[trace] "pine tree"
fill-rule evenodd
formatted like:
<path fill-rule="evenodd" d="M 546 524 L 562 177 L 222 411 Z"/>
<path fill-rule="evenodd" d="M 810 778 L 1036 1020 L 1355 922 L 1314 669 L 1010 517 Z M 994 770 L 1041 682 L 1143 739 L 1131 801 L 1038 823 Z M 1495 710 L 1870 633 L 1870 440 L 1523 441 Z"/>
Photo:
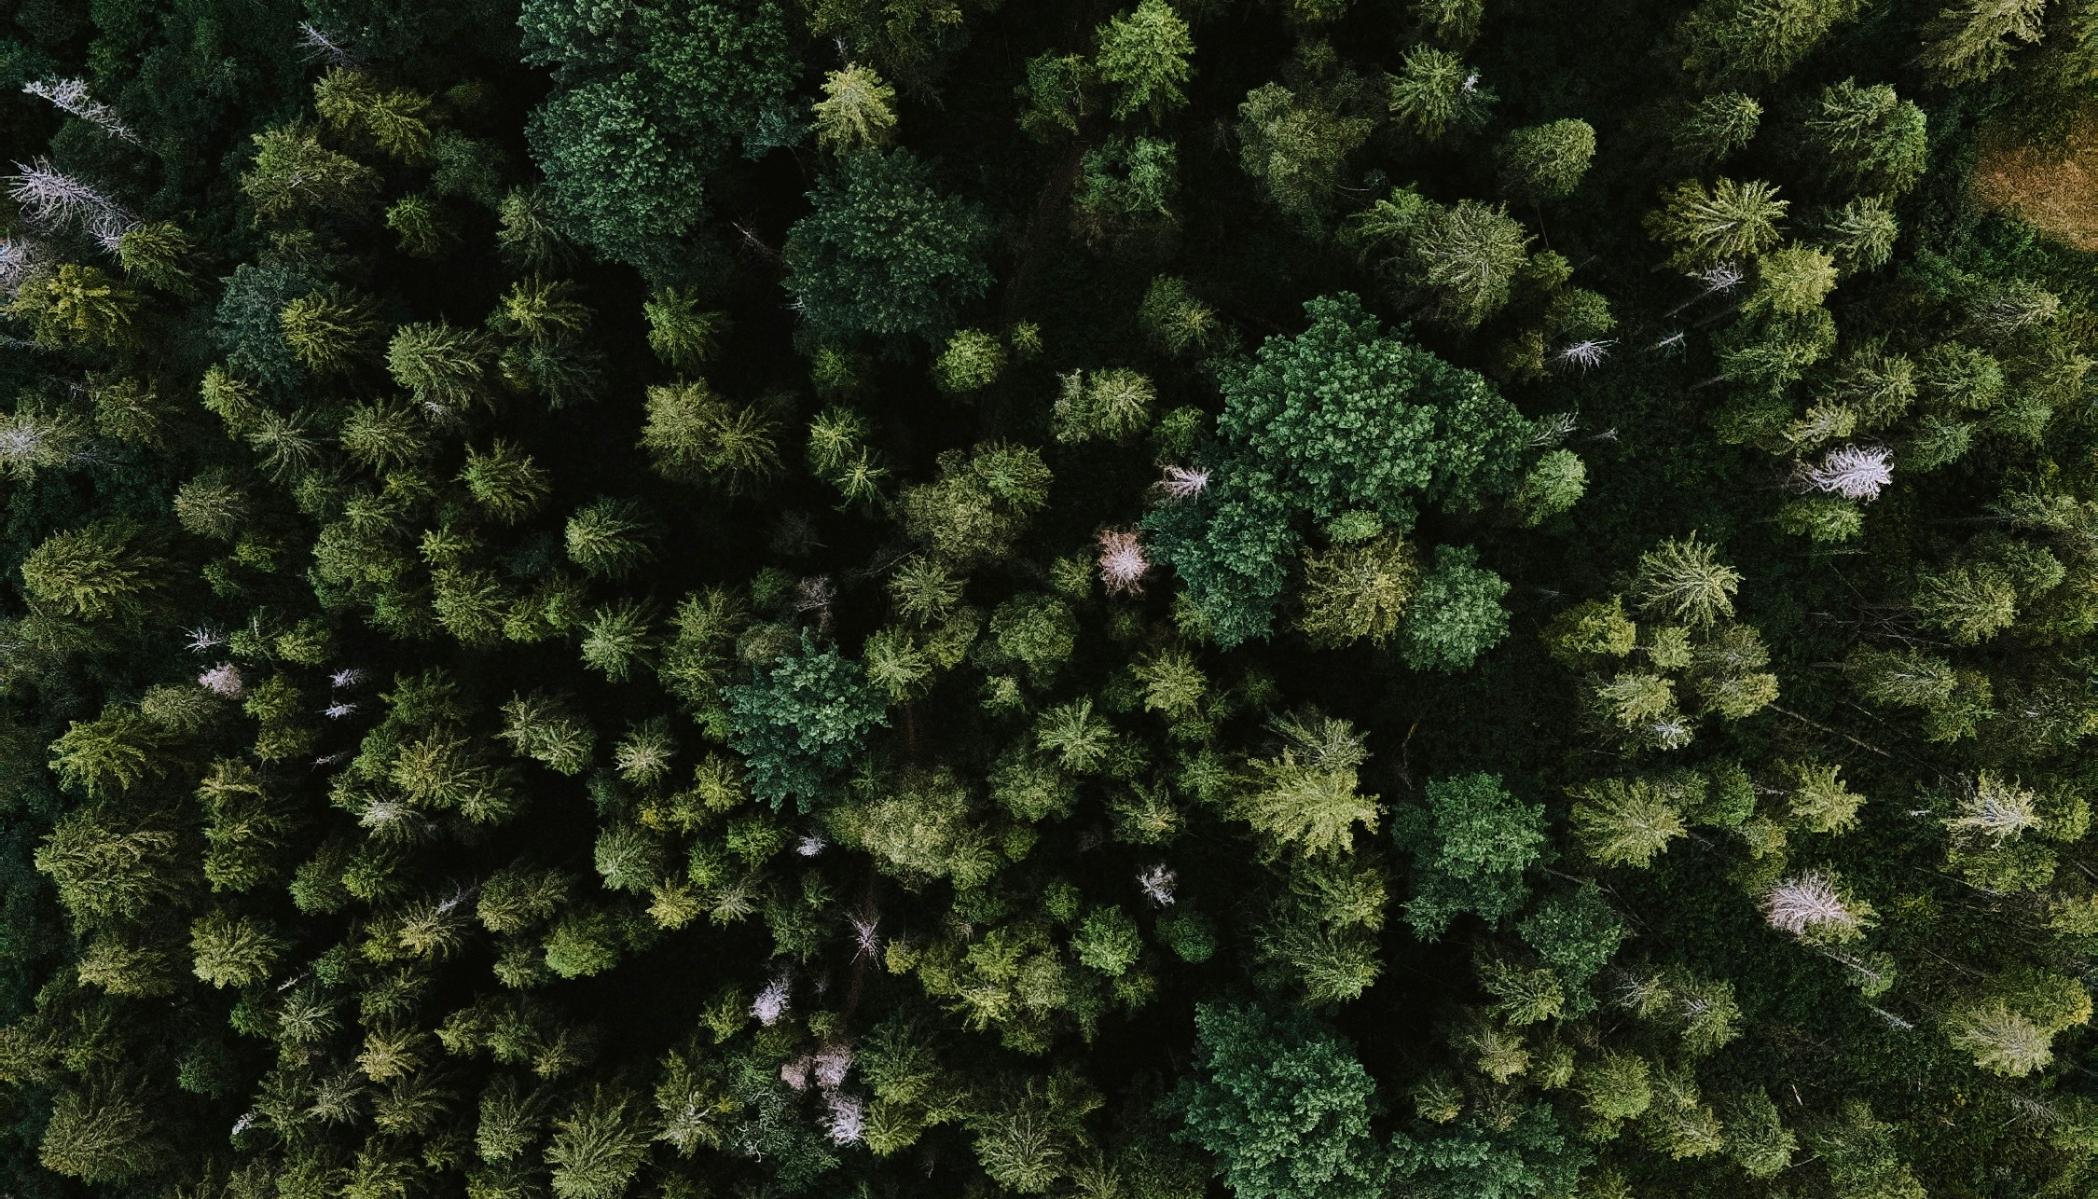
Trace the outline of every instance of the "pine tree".
<path fill-rule="evenodd" d="M 1425 140 L 1436 141 L 1453 131 L 1468 131 L 1482 125 L 1495 98 L 1491 91 L 1478 87 L 1478 75 L 1452 53 L 1423 43 L 1410 48 L 1405 54 L 1400 74 L 1388 78 L 1388 109 L 1399 125 Z"/>
<path fill-rule="evenodd" d="M 1586 121 L 1568 119 L 1512 130 L 1499 148 L 1501 190 L 1515 201 L 1534 204 L 1571 195 L 1588 169 L 1595 152 L 1595 130 Z"/>
<path fill-rule="evenodd" d="M 812 105 L 818 144 L 837 153 L 863 147 L 880 147 L 888 144 L 898 120 L 893 109 L 897 93 L 870 67 L 850 63 L 842 69 L 829 72 L 822 83 L 823 98 Z"/>
<path fill-rule="evenodd" d="M 1752 96 L 1739 92 L 1723 92 L 1699 98 L 1672 128 L 1671 139 L 1676 151 L 1697 166 L 1716 164 L 1749 143 L 1759 129 L 1763 112 L 1762 104 Z"/>
<path fill-rule="evenodd" d="M 168 589 L 168 566 L 150 532 L 130 522 L 105 520 L 51 535 L 36 546 L 20 564 L 25 593 L 36 604 L 58 615 L 87 621 L 134 620 L 148 614 Z"/>
<path fill-rule="evenodd" d="M 1670 263 L 1688 271 L 1728 260 L 1751 258 L 1774 246 L 1780 237 L 1779 225 L 1790 203 L 1776 198 L 1777 187 L 1757 180 L 1744 184 L 1722 177 L 1709 189 L 1696 180 L 1680 183 L 1664 197 L 1663 207 L 1647 217 L 1647 227 L 1657 240 L 1676 245 Z"/>

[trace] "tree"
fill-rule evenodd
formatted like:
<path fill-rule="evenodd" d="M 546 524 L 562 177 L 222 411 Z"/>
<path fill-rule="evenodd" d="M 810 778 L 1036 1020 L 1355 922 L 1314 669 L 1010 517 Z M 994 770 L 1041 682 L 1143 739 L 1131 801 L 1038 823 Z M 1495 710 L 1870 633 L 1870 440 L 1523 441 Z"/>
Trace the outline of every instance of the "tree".
<path fill-rule="evenodd" d="M 197 919 L 192 926 L 190 943 L 194 956 L 194 974 L 212 987 L 245 986 L 265 981 L 285 945 L 268 923 L 251 917 L 237 917 L 222 908 Z"/>
<path fill-rule="evenodd" d="M 1142 0 L 1130 13 L 1110 18 L 1096 33 L 1098 48 L 1093 67 L 1099 79 L 1118 92 L 1110 114 L 1115 120 L 1124 120 L 1143 109 L 1156 121 L 1188 103 L 1182 88 L 1193 75 L 1187 60 L 1195 48 L 1188 26 L 1165 0 Z"/>
<path fill-rule="evenodd" d="M 1266 634 L 1299 538 L 1291 523 L 1300 513 L 1324 521 L 1358 509 L 1395 528 L 1410 526 L 1422 493 L 1465 511 L 1515 486 L 1525 420 L 1480 377 L 1453 367 L 1401 337 L 1387 334 L 1355 297 L 1344 293 L 1306 303 L 1311 327 L 1295 338 L 1270 337 L 1254 362 L 1220 380 L 1225 396 L 1208 486 L 1198 495 L 1155 508 L 1144 522 L 1149 544 L 1178 571 L 1194 602 L 1215 623 L 1219 642 L 1228 645 Z"/>
<path fill-rule="evenodd" d="M 641 507 L 634 501 L 603 497 L 578 510 L 566 523 L 565 538 L 568 558 L 590 574 L 615 579 L 624 578 L 654 557 L 655 526 Z"/>
<path fill-rule="evenodd" d="M 1151 380 L 1137 371 L 1120 368 L 1093 372 L 1074 371 L 1062 377 L 1060 393 L 1051 412 L 1058 441 L 1078 442 L 1096 439 L 1127 443 L 1150 423 L 1157 392 Z"/>
<path fill-rule="evenodd" d="M 379 177 L 372 169 L 322 145 L 316 129 L 297 122 L 252 135 L 256 151 L 251 169 L 240 178 L 241 189 L 253 204 L 256 217 L 265 222 L 329 211 L 351 220 L 362 215 L 377 198 Z"/>
<path fill-rule="evenodd" d="M 798 652 L 790 652 L 759 671 L 755 681 L 725 689 L 733 747 L 745 757 L 751 794 L 778 809 L 792 797 L 805 812 L 824 794 L 829 779 L 846 766 L 872 726 L 887 724 L 883 706 L 869 689 L 859 664 L 841 656 L 834 645 L 819 651 L 812 635 L 804 631 Z"/>
<path fill-rule="evenodd" d="M 1458 914 L 1469 912 L 1492 924 L 1518 911 L 1528 892 L 1522 875 L 1537 859 L 1545 842 L 1543 805 L 1523 804 L 1507 792 L 1498 776 L 1482 773 L 1429 781 L 1421 808 L 1408 808 L 1392 822 L 1394 839 L 1415 858 L 1415 897 L 1406 904 L 1406 919 L 1418 935 L 1431 940 L 1440 937 Z"/>
<path fill-rule="evenodd" d="M 1227 1188 L 1243 1199 L 1369 1199 L 1383 1192 L 1393 1164 L 1369 1127 L 1379 1111 L 1374 1082 L 1348 1043 L 1302 1014 L 1275 1017 L 1256 1007 L 1201 1004 L 1196 1009 L 1196 1071 L 1166 1103 L 1184 1124 L 1173 1137 L 1196 1144 L 1218 1158 Z"/>
<path fill-rule="evenodd" d="M 1643 611 L 1658 618 L 1679 621 L 1701 629 L 1733 615 L 1732 599 L 1742 579 L 1740 572 L 1717 561 L 1715 546 L 1699 541 L 1695 532 L 1685 539 L 1670 539 L 1641 555 L 1632 587 Z"/>
<path fill-rule="evenodd" d="M 1521 937 L 1562 980 L 1570 991 L 1577 991 L 1602 972 L 1629 933 L 1623 917 L 1603 899 L 1599 887 L 1585 879 L 1570 890 L 1559 890 L 1538 901 L 1516 926 Z M 1588 1004 L 1578 1001 L 1569 1008 L 1569 1015 L 1578 1015 Z"/>
<path fill-rule="evenodd" d="M 572 1104 L 565 1115 L 553 1121 L 553 1134 L 543 1156 L 552 1171 L 551 1188 L 558 1199 L 613 1199 L 622 1194 L 647 1157 L 648 1143 L 646 1126 L 639 1116 L 638 1101 L 629 1093 L 601 1084 Z"/>
<path fill-rule="evenodd" d="M 827 73 L 822 86 L 823 98 L 812 105 L 818 144 L 837 153 L 863 147 L 885 147 L 898 120 L 894 112 L 895 90 L 870 67 L 849 63 L 845 68 Z"/>
<path fill-rule="evenodd" d="M 70 1086 L 57 1093 L 37 1153 L 44 1167 L 91 1184 L 119 1182 L 165 1167 L 175 1150 L 161 1137 L 151 1115 L 150 1096 L 136 1087 L 90 1084 L 86 1089 Z"/>
<path fill-rule="evenodd" d="M 1698 99 L 1672 128 L 1671 139 L 1676 151 L 1699 166 L 1718 163 L 1753 139 L 1760 126 L 1763 111 L 1761 103 L 1752 96 L 1739 92 L 1721 92 Z"/>
<path fill-rule="evenodd" d="M 1923 174 L 1927 147 L 1926 117 L 1922 110 L 1910 102 L 1898 100 L 1893 87 L 1883 84 L 1863 88 L 1848 79 L 1823 89 L 1818 113 L 1805 124 L 1839 177 L 1888 195 L 1906 193 Z"/>
<path fill-rule="evenodd" d="M 1387 78 L 1389 112 L 1404 129 L 1428 141 L 1435 141 L 1452 131 L 1469 131 L 1483 125 L 1495 98 L 1491 91 L 1478 87 L 1478 76 L 1454 54 L 1424 43 L 1411 47 L 1404 55 L 1400 74 Z"/>
<path fill-rule="evenodd" d="M 1305 858 L 1349 853 L 1357 823 L 1374 832 L 1381 810 L 1376 796 L 1360 793 L 1358 769 L 1368 757 L 1362 738 L 1348 722 L 1313 712 L 1282 719 L 1273 726 L 1284 742 L 1277 756 L 1250 760 L 1241 792 L 1231 804 L 1231 814 L 1248 822 L 1276 857 L 1291 852 Z"/>
<path fill-rule="evenodd" d="M 1170 140 L 1140 136 L 1134 138 L 1116 137 L 1084 153 L 1080 177 L 1072 199 L 1072 229 L 1091 246 L 1110 249 L 1163 243 L 1178 225 L 1174 209 L 1178 184 L 1178 162 L 1176 146 Z"/>
<path fill-rule="evenodd" d="M 1052 476 L 1038 453 L 1030 448 L 986 443 L 975 446 L 966 454 L 956 449 L 940 453 L 936 480 L 905 488 L 897 499 L 904 528 L 942 563 L 959 569 L 1006 556 L 1031 517 L 1046 505 Z"/>
<path fill-rule="evenodd" d="M 496 438 L 485 452 L 468 445 L 466 452 L 466 463 L 457 478 L 465 484 L 474 501 L 502 523 L 513 524 L 537 511 L 545 502 L 550 492 L 550 483 L 545 472 L 525 453 L 512 443 Z"/>
<path fill-rule="evenodd" d="M 289 302 L 278 316 L 284 339 L 293 357 L 307 368 L 324 374 L 347 370 L 362 353 L 367 352 L 380 328 L 367 300 L 352 293 L 335 289 L 311 293 Z"/>
<path fill-rule="evenodd" d="M 110 278 L 98 267 L 63 262 L 53 269 L 38 272 L 22 283 L 2 312 L 27 322 L 38 345 L 50 347 L 115 347 L 129 344 L 135 336 L 134 326 L 143 305 L 140 294 Z"/>
<path fill-rule="evenodd" d="M 936 190 L 930 168 L 905 149 L 848 155 L 808 193 L 815 210 L 791 227 L 782 254 L 787 270 L 785 285 L 799 306 L 805 340 L 814 345 L 846 343 L 870 335 L 885 339 L 936 338 L 954 326 L 964 305 L 983 295 L 992 278 L 980 259 L 989 228 L 978 206 Z"/>
<path fill-rule="evenodd" d="M 411 392 L 417 402 L 443 416 L 468 407 L 483 398 L 482 386 L 489 363 L 490 347 L 481 335 L 440 323 L 410 323 L 397 328 L 387 347 L 387 368 L 396 383 Z"/>
<path fill-rule="evenodd" d="M 178 864 L 180 840 L 173 831 L 144 822 L 125 821 L 91 808 L 74 811 L 59 821 L 34 855 L 36 870 L 50 877 L 60 901 L 77 920 L 88 922 L 138 919 L 155 905 L 179 899 L 188 884 Z"/>
<path fill-rule="evenodd" d="M 1677 25 L 1676 36 L 1683 68 L 1704 85 L 1761 78 L 1772 81 L 1785 75 L 1839 23 L 1852 19 L 1863 6 L 1856 0 L 1704 0 Z"/>
<path fill-rule="evenodd" d="M 1513 283 L 1524 262 L 1530 237 L 1504 210 L 1471 201 L 1461 201 L 1451 207 L 1424 203 L 1406 236 L 1404 256 L 1395 262 L 1406 280 L 1428 296 L 1430 317 L 1463 330 L 1475 328 L 1507 304 Z"/>
<path fill-rule="evenodd" d="M 1570 1140 L 1551 1105 L 1530 1104 L 1506 1119 L 1475 1118 L 1449 1128 L 1394 1136 L 1392 1155 L 1394 1177 L 1411 1192 L 1436 1199 L 1530 1199 L 1571 1193 L 1582 1169 L 1592 1161 L 1592 1155 Z"/>
<path fill-rule="evenodd" d="M 1585 462 L 1573 451 L 1561 448 L 1548 451 L 1527 472 L 1511 497 L 1511 503 L 1522 515 L 1524 525 L 1534 527 L 1571 509 L 1586 492 L 1587 470 Z"/>
<path fill-rule="evenodd" d="M 1326 550 L 1306 553 L 1304 560 L 1303 610 L 1296 625 L 1314 644 L 1328 649 L 1365 638 L 1382 646 L 1399 630 L 1401 621 L 1419 588 L 1420 573 L 1413 545 L 1397 535 L 1383 534 L 1366 540 L 1335 545 Z"/>
<path fill-rule="evenodd" d="M 1509 616 L 1501 604 L 1510 587 L 1498 574 L 1477 565 L 1477 552 L 1473 547 L 1437 546 L 1433 568 L 1424 578 L 1405 623 L 1402 653 L 1408 665 L 1417 670 L 1458 671 L 1469 668 L 1478 655 L 1500 643 L 1508 634 Z"/>
<path fill-rule="evenodd" d="M 1751 258 L 1776 244 L 1780 236 L 1779 225 L 1790 203 L 1776 198 L 1777 187 L 1757 180 L 1744 184 L 1722 177 L 1709 189 L 1696 179 L 1680 183 L 1664 197 L 1663 207 L 1647 217 L 1647 227 L 1657 240 L 1676 245 L 1670 264 L 1689 270 L 1732 259 Z"/>
<path fill-rule="evenodd" d="M 38 544 L 20 564 L 24 592 L 37 605 L 60 616 L 87 621 L 135 620 L 149 613 L 169 588 L 168 570 L 171 564 L 160 554 L 156 539 L 149 531 L 129 522 L 105 520 L 53 534 Z"/>
<path fill-rule="evenodd" d="M 720 477 L 731 492 L 776 473 L 781 467 L 772 421 L 755 406 L 733 407 L 702 380 L 648 388 L 646 395 L 646 420 L 640 442 L 658 473 L 676 481 L 696 483 Z"/>
<path fill-rule="evenodd" d="M 1962 0 L 1942 9 L 1921 54 L 1921 62 L 1944 83 L 1955 86 L 1978 82 L 2007 68 L 2016 43 L 2033 44 L 2041 40 L 2045 32 L 2046 0 Z"/>
<path fill-rule="evenodd" d="M 703 0 L 699 3 L 637 7 L 615 17 L 551 0 L 532 0 L 519 14 L 528 64 L 555 67 L 557 88 L 526 126 L 532 154 L 547 177 L 546 198 L 550 211 L 573 236 L 609 256 L 633 264 L 657 282 L 675 282 L 693 269 L 693 253 L 678 242 L 695 228 L 704 210 L 705 180 L 738 143 L 761 143 L 787 103 L 793 71 L 784 11 L 769 0 Z"/>
<path fill-rule="evenodd" d="M 1347 157 L 1367 141 L 1377 122 L 1368 117 L 1354 115 L 1313 93 L 1302 95 L 1272 81 L 1250 91 L 1238 109 L 1241 168 L 1259 183 L 1276 206 L 1305 225 L 1313 225 L 1325 215 L 1342 183 Z"/>
<path fill-rule="evenodd" d="M 1595 132 L 1592 126 L 1581 120 L 1566 119 L 1539 125 L 1522 127 L 1509 132 L 1499 149 L 1501 190 L 1513 200 L 1534 204 L 1571 195 L 1585 174 L 1595 153 Z"/>
<path fill-rule="evenodd" d="M 1667 790 L 1648 779 L 1603 779 L 1568 789 L 1576 801 L 1571 815 L 1575 839 L 1585 854 L 1602 865 L 1646 867 L 1676 839 L 1686 835 L 1689 830 L 1680 810 Z"/>

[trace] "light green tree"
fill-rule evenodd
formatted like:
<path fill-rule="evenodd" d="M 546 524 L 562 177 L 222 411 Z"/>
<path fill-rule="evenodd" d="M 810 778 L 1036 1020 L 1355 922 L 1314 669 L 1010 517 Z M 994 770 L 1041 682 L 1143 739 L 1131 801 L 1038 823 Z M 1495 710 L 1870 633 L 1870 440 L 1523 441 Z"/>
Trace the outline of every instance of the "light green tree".
<path fill-rule="evenodd" d="M 1188 60 L 1195 48 L 1187 24 L 1166 0 L 1142 0 L 1131 12 L 1110 18 L 1096 33 L 1098 50 L 1093 63 L 1096 76 L 1117 93 L 1110 115 L 1121 121 L 1143 109 L 1156 121 L 1189 102 L 1182 89 L 1193 75 Z"/>

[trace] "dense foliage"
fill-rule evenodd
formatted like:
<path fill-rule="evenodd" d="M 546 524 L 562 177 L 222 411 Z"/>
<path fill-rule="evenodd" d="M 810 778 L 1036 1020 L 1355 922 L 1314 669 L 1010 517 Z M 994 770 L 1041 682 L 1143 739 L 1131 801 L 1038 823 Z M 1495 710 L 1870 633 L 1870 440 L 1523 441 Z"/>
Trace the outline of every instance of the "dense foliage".
<path fill-rule="evenodd" d="M 2098 1193 L 2098 871 L 2089 804 L 2098 784 L 2098 199 L 2098 0 L 1133 0 L 0 0 L 0 1190 L 17 1199 L 557 1199 L 1054 1195 L 1060 1199 L 2073 1199 Z"/>

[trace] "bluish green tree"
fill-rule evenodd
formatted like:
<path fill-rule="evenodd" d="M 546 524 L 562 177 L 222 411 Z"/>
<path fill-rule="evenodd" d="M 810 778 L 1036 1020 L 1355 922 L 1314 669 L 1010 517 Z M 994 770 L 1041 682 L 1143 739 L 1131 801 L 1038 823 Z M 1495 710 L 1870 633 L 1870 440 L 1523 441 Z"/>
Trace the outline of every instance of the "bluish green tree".
<path fill-rule="evenodd" d="M 1441 936 L 1459 913 L 1472 912 L 1490 924 L 1516 912 L 1528 895 L 1523 873 L 1538 860 L 1545 842 L 1543 806 L 1520 802 L 1507 791 L 1498 775 L 1477 773 L 1428 782 L 1422 804 L 1395 812 L 1392 828 L 1396 843 L 1414 856 L 1414 897 L 1405 905 L 1406 919 L 1418 935 L 1431 939 Z"/>
<path fill-rule="evenodd" d="M 981 257 L 990 230 L 980 209 L 971 202 L 941 193 L 934 185 L 930 168 L 907 150 L 849 154 L 808 194 L 815 210 L 791 227 L 783 251 L 787 272 L 785 284 L 801 311 L 804 338 L 814 345 L 835 345 L 873 334 L 892 347 L 897 338 L 937 339 L 957 323 L 962 306 L 985 293 L 992 278 Z"/>
<path fill-rule="evenodd" d="M 745 757 L 750 794 L 778 808 L 793 798 L 805 812 L 858 749 L 870 727 L 887 724 L 884 708 L 857 662 L 842 657 L 834 645 L 818 649 L 813 636 L 804 630 L 798 651 L 788 653 L 760 670 L 755 681 L 726 689 L 732 746 Z"/>

